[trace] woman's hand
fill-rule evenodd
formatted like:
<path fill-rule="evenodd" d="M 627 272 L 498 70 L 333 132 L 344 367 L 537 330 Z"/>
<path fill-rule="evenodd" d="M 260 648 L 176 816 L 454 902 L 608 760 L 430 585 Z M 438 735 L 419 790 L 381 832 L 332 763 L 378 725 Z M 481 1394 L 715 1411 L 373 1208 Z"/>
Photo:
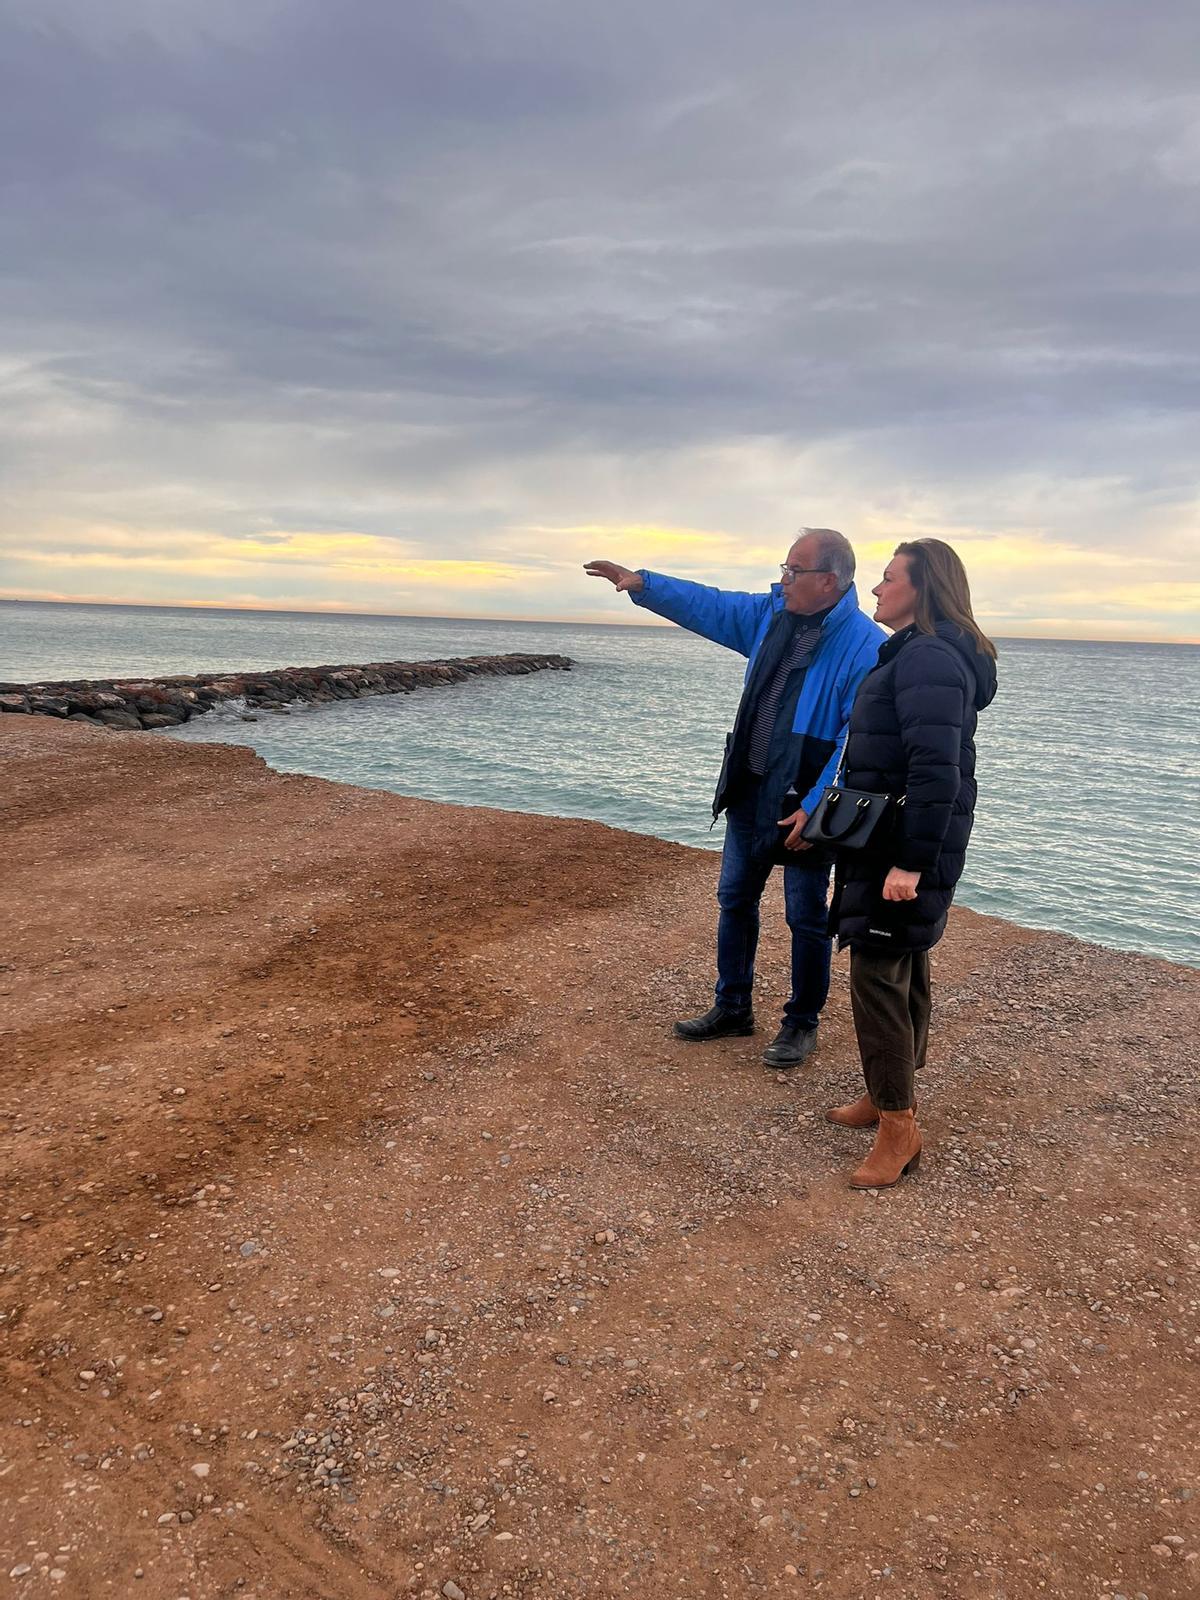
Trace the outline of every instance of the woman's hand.
<path fill-rule="evenodd" d="M 883 885 L 882 898 L 886 901 L 908 901 L 916 899 L 920 873 L 892 867 L 888 873 Z"/>

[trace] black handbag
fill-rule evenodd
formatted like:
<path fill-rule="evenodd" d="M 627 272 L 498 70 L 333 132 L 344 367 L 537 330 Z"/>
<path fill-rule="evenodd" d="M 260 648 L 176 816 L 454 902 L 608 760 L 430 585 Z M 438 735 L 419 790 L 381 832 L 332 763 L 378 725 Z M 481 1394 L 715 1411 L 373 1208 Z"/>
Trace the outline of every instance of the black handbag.
<path fill-rule="evenodd" d="M 802 831 L 802 838 L 811 843 L 838 851 L 860 851 L 885 845 L 898 822 L 906 797 L 844 787 L 836 781 L 826 789 Z"/>

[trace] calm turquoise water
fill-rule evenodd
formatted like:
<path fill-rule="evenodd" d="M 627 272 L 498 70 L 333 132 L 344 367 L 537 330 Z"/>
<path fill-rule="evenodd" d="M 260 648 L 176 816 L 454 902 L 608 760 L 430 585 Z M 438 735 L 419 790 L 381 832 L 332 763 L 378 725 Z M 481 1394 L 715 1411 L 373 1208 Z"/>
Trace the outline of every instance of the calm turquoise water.
<path fill-rule="evenodd" d="M 720 848 L 722 829 L 708 830 L 710 798 L 724 736 L 738 699 L 743 663 L 733 655 L 675 629 L 0 603 L 0 680 L 241 669 L 524 651 L 562 651 L 577 660 L 577 670 L 327 706 L 244 724 L 231 715 L 204 718 L 169 736 L 250 744 L 274 767 L 433 799 L 584 817 L 710 849 Z M 1001 643 L 1000 695 L 981 719 L 979 741 L 980 810 L 960 900 L 982 912 L 1200 966 L 1200 920 L 1195 916 L 1200 850 L 1200 776 L 1195 749 L 1200 717 L 1200 649 L 1187 646 L 1014 641 Z"/>

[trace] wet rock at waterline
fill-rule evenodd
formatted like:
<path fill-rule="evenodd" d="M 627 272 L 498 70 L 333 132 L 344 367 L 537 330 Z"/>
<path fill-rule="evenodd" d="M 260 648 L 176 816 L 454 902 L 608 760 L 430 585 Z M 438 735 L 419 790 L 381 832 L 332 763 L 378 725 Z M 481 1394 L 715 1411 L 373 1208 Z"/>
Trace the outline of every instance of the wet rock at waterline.
<path fill-rule="evenodd" d="M 0 685 L 0 713 L 51 716 L 124 730 L 158 729 L 179 725 L 227 701 L 242 701 L 247 708 L 278 709 L 292 703 L 315 704 L 447 685 L 485 676 L 522 676 L 543 670 L 570 670 L 573 661 L 559 654 L 511 654 L 452 659 L 339 666 L 296 667 L 248 673 L 204 674 L 132 680 L 121 679 Z"/>

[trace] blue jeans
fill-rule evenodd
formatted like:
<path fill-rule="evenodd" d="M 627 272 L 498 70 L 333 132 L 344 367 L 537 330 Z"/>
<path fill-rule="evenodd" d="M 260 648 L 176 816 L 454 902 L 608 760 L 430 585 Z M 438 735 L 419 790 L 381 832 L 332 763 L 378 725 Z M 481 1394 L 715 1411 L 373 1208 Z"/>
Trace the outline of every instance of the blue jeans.
<path fill-rule="evenodd" d="M 717 981 L 715 995 L 718 1006 L 736 1012 L 751 1010 L 755 957 L 760 927 L 759 902 L 773 865 L 777 837 L 763 834 L 755 822 L 753 800 L 729 807 L 718 890 Z M 792 937 L 791 994 L 783 1010 L 786 1023 L 814 1028 L 828 995 L 830 981 L 831 939 L 827 930 L 827 899 L 830 869 L 826 861 L 815 865 L 783 866 L 786 916 Z M 800 852 L 796 860 L 803 862 L 808 852 Z"/>

